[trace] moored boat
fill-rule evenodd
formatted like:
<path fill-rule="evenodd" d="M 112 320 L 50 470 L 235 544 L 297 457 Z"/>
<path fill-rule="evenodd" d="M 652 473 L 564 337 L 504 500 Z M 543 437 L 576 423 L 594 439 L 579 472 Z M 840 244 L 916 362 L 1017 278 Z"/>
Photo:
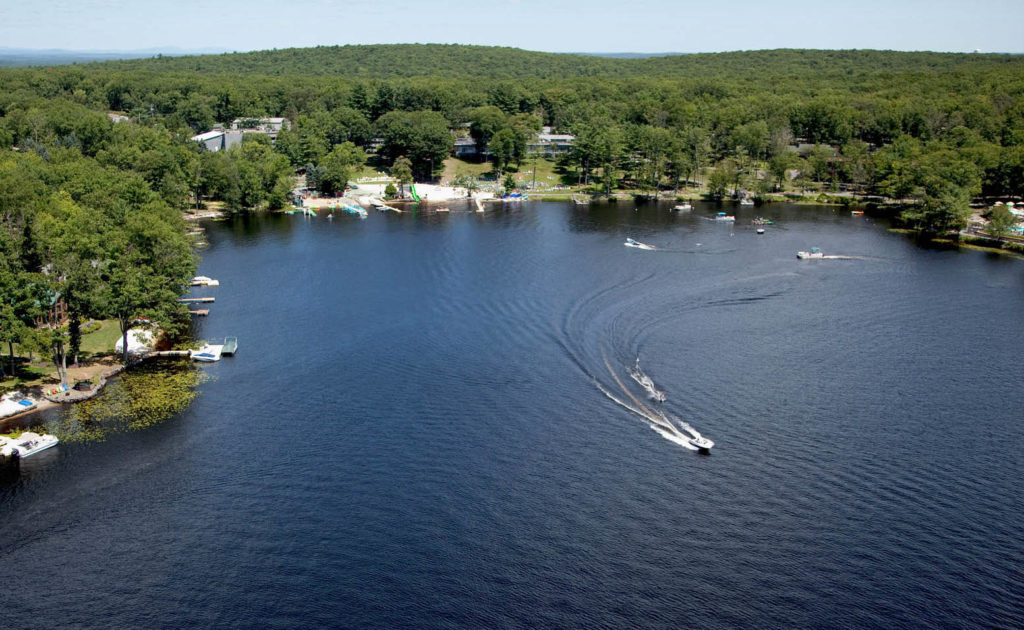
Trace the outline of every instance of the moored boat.
<path fill-rule="evenodd" d="M 715 218 L 716 221 L 735 222 L 735 216 L 726 214 L 725 212 L 718 212 Z"/>
<path fill-rule="evenodd" d="M 680 212 L 684 211 L 688 211 L 692 210 L 692 205 L 688 202 L 683 202 L 685 203 L 673 206 L 672 210 Z"/>
<path fill-rule="evenodd" d="M 191 286 L 219 286 L 219 281 L 205 276 L 195 276 L 191 281 Z"/>
<path fill-rule="evenodd" d="M 39 434 L 32 432 L 25 432 L 15 438 L 8 438 L 0 437 L 0 454 L 7 455 L 16 455 L 23 459 L 30 456 L 57 445 L 59 441 L 57 437 L 49 434 Z"/>

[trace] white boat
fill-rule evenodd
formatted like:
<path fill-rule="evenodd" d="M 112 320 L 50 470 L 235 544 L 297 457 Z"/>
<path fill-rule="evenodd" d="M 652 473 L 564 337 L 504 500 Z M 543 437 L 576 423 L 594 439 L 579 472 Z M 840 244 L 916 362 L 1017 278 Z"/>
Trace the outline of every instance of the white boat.
<path fill-rule="evenodd" d="M 823 253 L 820 249 L 816 247 L 812 247 L 811 251 L 798 251 L 796 255 L 798 259 L 820 259 L 824 257 Z"/>
<path fill-rule="evenodd" d="M 689 442 L 691 445 L 697 448 L 702 451 L 708 451 L 715 445 L 712 441 L 699 435 L 690 439 Z"/>
<path fill-rule="evenodd" d="M 207 344 L 198 350 L 191 353 L 191 359 L 202 362 L 215 362 L 220 360 L 224 345 L 213 345 Z"/>
<path fill-rule="evenodd" d="M 734 222 L 735 220 L 735 216 L 726 214 L 725 212 L 720 212 L 716 215 L 715 220 L 719 221 Z"/>
<path fill-rule="evenodd" d="M 624 244 L 625 246 L 647 250 L 655 250 L 656 248 L 652 246 L 639 242 L 631 238 L 627 238 Z"/>
<path fill-rule="evenodd" d="M 442 213 L 447 213 L 451 210 L 447 207 L 440 207 L 435 210 L 435 212 Z"/>
<path fill-rule="evenodd" d="M 629 370 L 630 376 L 645 389 L 650 398 L 658 402 L 664 402 L 666 398 L 665 394 L 657 389 L 652 379 L 641 370 L 639 364 L 639 359 L 637 356 L 635 366 Z"/>
<path fill-rule="evenodd" d="M 191 284 L 193 286 L 218 286 L 220 281 L 204 276 L 196 276 L 192 279 Z"/>
<path fill-rule="evenodd" d="M 31 432 L 26 432 L 15 438 L 6 438 L 0 437 L 0 454 L 7 455 L 17 455 L 22 459 L 30 456 L 57 445 L 60 441 L 55 436 L 47 434 L 38 434 Z"/>
<path fill-rule="evenodd" d="M 674 211 L 688 211 L 692 210 L 692 205 L 687 202 L 682 204 L 674 206 L 672 209 Z"/>
<path fill-rule="evenodd" d="M 764 234 L 766 229 L 759 227 L 757 228 L 756 229 L 756 233 L 759 234 Z"/>
<path fill-rule="evenodd" d="M 755 205 L 755 203 L 752 199 L 748 198 L 744 198 L 740 200 L 739 205 L 742 206 L 751 206 Z"/>

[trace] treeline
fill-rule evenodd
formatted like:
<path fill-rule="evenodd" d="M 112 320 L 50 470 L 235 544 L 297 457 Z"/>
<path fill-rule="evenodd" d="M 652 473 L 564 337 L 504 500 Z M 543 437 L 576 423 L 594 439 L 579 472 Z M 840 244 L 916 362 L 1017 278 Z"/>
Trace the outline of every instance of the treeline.
<path fill-rule="evenodd" d="M 577 136 L 575 149 L 564 161 L 579 182 L 598 190 L 633 189 L 652 193 L 699 183 L 717 196 L 743 189 L 764 194 L 793 187 L 844 188 L 918 203 L 906 217 L 924 229 L 940 232 L 963 221 L 967 200 L 978 195 L 1013 196 L 1024 191 L 1024 60 L 1021 56 L 857 51 L 765 51 L 634 59 L 612 59 L 473 46 L 399 45 L 332 47 L 179 58 L 161 58 L 0 72 L 0 142 L 44 157 L 51 147 L 60 147 L 139 174 L 173 206 L 204 198 L 224 200 L 232 208 L 277 206 L 283 203 L 290 169 L 303 169 L 322 190 L 333 193 L 369 153 L 385 168 L 404 156 L 418 178 L 436 174 L 452 151 L 453 132 L 469 135 L 493 156 L 498 170 L 513 168 L 526 158 L 526 142 L 541 124 Z M 295 124 L 272 146 L 251 138 L 238 150 L 207 155 L 188 145 L 187 138 L 218 123 L 263 116 L 285 116 Z M 113 125 L 100 120 L 104 111 L 126 112 L 133 123 Z"/>

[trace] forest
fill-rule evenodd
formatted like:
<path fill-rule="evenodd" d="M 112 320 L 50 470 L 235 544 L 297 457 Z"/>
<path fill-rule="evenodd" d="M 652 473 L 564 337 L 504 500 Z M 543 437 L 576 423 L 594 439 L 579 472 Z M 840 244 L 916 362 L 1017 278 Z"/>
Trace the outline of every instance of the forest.
<path fill-rule="evenodd" d="M 0 341 L 45 347 L 60 360 L 75 352 L 78 323 L 94 317 L 118 317 L 126 326 L 143 313 L 179 322 L 182 310 L 174 299 L 196 265 L 183 233 L 182 211 L 211 201 L 236 211 L 281 208 L 287 204 L 298 172 L 328 195 L 340 191 L 366 161 L 405 180 L 437 178 L 459 134 L 486 151 L 499 178 L 528 161 L 527 140 L 543 126 L 576 136 L 573 148 L 557 165 L 566 183 L 595 194 L 672 195 L 683 190 L 720 198 L 744 190 L 763 197 L 797 188 L 873 195 L 901 206 L 904 222 L 925 234 L 942 234 L 963 226 L 974 200 L 1018 197 L 1024 190 L 1024 57 L 1013 55 L 791 50 L 776 50 L 625 59 L 458 45 L 383 45 L 326 47 L 187 57 L 172 57 L 0 70 Z M 206 152 L 188 138 L 234 119 L 284 117 L 293 122 L 272 144 L 266 136 L 247 133 L 241 146 L 227 151 Z M 66 313 L 47 311 L 59 302 Z"/>

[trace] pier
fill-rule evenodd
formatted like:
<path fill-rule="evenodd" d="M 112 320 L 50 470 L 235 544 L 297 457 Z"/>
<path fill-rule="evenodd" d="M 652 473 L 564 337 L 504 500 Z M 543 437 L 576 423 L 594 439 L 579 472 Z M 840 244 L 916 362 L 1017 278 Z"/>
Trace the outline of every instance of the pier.
<path fill-rule="evenodd" d="M 215 297 L 191 297 L 189 298 L 180 298 L 178 302 L 185 303 L 211 303 L 215 302 Z"/>
<path fill-rule="evenodd" d="M 194 310 L 189 310 L 189 313 L 193 315 L 200 316 L 208 316 L 209 314 L 209 309 L 198 309 Z"/>

